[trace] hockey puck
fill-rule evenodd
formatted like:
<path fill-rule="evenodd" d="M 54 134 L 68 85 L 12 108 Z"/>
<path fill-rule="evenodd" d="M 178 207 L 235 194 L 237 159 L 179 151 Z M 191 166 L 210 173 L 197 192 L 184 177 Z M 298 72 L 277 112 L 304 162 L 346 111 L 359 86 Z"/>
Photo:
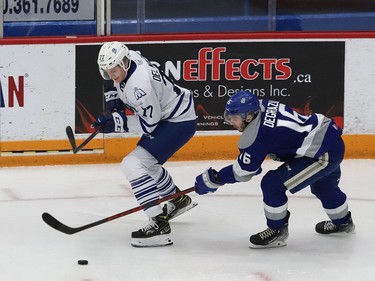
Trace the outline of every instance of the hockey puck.
<path fill-rule="evenodd" d="M 88 260 L 78 260 L 78 264 L 81 265 L 87 265 L 88 264 Z"/>

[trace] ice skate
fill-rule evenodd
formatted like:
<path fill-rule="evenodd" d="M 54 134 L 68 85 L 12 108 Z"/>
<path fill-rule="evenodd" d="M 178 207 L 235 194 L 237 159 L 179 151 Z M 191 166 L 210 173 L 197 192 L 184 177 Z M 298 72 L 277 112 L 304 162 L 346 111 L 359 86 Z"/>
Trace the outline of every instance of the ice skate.
<path fill-rule="evenodd" d="M 288 230 L 288 222 L 290 214 L 289 210 L 287 213 L 285 225 L 282 228 L 277 230 L 269 228 L 250 237 L 250 246 L 248 247 L 255 249 L 261 248 L 265 248 L 282 247 L 287 245 L 286 241 L 289 235 Z"/>
<path fill-rule="evenodd" d="M 198 205 L 198 203 L 194 202 L 189 196 L 185 195 L 182 195 L 166 203 L 165 206 L 167 206 L 167 211 L 168 219 L 171 220 L 180 215 L 184 213 Z"/>
<path fill-rule="evenodd" d="M 165 210 L 163 213 L 153 218 L 150 218 L 149 223 L 144 227 L 138 230 L 139 231 L 132 232 L 131 237 L 131 245 L 135 247 L 158 247 L 171 245 L 173 244 L 172 240 L 170 236 L 171 230 L 168 220 L 168 217 Z"/>
<path fill-rule="evenodd" d="M 336 225 L 331 221 L 323 221 L 318 223 L 315 228 L 316 232 L 320 234 L 324 234 L 343 233 L 341 232 L 348 233 L 354 233 L 355 229 L 355 226 L 351 217 L 351 212 L 348 212 L 348 222 L 345 224 Z"/>

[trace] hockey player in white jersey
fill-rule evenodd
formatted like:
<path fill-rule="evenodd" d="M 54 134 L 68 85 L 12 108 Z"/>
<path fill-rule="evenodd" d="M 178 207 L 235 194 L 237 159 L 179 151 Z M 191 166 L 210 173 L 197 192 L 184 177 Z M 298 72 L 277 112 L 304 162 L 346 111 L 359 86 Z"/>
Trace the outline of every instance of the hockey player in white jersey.
<path fill-rule="evenodd" d="M 196 205 L 189 196 L 183 195 L 172 200 L 163 206 L 158 205 L 147 208 L 146 204 L 155 200 L 175 193 L 179 191 L 168 172 L 162 165 L 194 135 L 196 130 L 196 117 L 193 99 L 191 91 L 177 85 L 168 77 L 139 53 L 128 49 L 125 44 L 116 41 L 104 43 L 99 52 L 97 61 L 101 75 L 105 80 L 114 80 L 114 86 L 105 95 L 107 113 L 103 114 L 97 118 L 93 125 L 102 128 L 103 133 L 128 131 L 125 113 L 125 107 L 131 108 L 138 120 L 143 133 L 135 149 L 122 160 L 121 169 L 130 183 L 136 198 L 141 206 L 146 206 L 145 212 L 149 219 L 149 223 L 137 231 L 131 233 L 131 244 L 136 247 L 150 247 L 172 245 L 171 232 L 169 220 L 187 211 Z"/>
<path fill-rule="evenodd" d="M 219 171 L 210 168 L 196 178 L 196 193 L 203 194 L 215 191 L 224 184 L 249 181 L 252 177 L 261 173 L 261 165 L 267 156 L 275 160 L 283 162 L 276 170 L 268 171 L 262 178 L 261 185 L 263 196 L 264 209 L 268 228 L 250 237 L 250 248 L 264 248 L 285 246 L 289 234 L 288 229 L 288 223 L 289 217 L 287 191 L 295 193 L 310 185 L 311 191 L 320 201 L 330 220 L 321 222 L 316 225 L 315 229 L 319 234 L 344 233 L 352 233 L 355 228 L 348 207 L 347 197 L 338 186 L 341 174 L 340 167 L 344 154 L 344 143 L 341 137 L 342 131 L 332 120 L 320 114 L 313 114 L 309 116 L 303 116 L 280 102 L 269 100 L 258 100 L 256 96 L 248 91 L 240 91 L 232 96 L 225 105 L 224 120 L 242 133 L 238 145 L 240 153 L 234 164 L 223 168 Z"/>

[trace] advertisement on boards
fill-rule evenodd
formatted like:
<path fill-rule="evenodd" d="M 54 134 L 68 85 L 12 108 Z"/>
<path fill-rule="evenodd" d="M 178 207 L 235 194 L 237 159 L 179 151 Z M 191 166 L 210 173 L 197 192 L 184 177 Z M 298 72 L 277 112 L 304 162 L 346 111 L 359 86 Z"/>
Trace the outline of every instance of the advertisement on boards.
<path fill-rule="evenodd" d="M 52 44 L 34 45 L 6 45 L 0 46 L 0 141 L 60 139 L 65 138 L 65 126 L 74 123 L 75 83 L 75 46 L 71 44 L 56 45 Z"/>
<path fill-rule="evenodd" d="M 279 42 L 223 42 L 208 42 L 127 44 L 130 49 L 139 51 L 152 62 L 158 64 L 161 70 L 179 85 L 189 89 L 193 92 L 198 122 L 198 131 L 232 130 L 231 126 L 223 124 L 223 115 L 224 105 L 231 95 L 240 90 L 248 89 L 260 99 L 270 99 L 280 101 L 296 109 L 299 113 L 308 115 L 313 112 L 322 113 L 334 119 L 341 128 L 343 124 L 345 42 L 319 42 L 315 41 Z M 76 132 L 90 132 L 90 125 L 101 112 L 103 108 L 103 91 L 113 83 L 101 79 L 96 62 L 100 45 L 76 45 Z"/>

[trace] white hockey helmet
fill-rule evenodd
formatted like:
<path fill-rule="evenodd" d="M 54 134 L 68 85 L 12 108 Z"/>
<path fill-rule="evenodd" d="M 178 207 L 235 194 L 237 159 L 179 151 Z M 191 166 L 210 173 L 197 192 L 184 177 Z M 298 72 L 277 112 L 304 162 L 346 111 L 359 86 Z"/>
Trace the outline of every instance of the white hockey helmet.
<path fill-rule="evenodd" d="M 111 80 L 107 72 L 110 69 L 118 65 L 127 71 L 130 65 L 130 62 L 125 66 L 126 59 L 130 60 L 129 50 L 126 45 L 122 43 L 117 41 L 107 42 L 103 44 L 99 52 L 97 62 L 99 67 L 99 71 L 105 80 Z"/>

